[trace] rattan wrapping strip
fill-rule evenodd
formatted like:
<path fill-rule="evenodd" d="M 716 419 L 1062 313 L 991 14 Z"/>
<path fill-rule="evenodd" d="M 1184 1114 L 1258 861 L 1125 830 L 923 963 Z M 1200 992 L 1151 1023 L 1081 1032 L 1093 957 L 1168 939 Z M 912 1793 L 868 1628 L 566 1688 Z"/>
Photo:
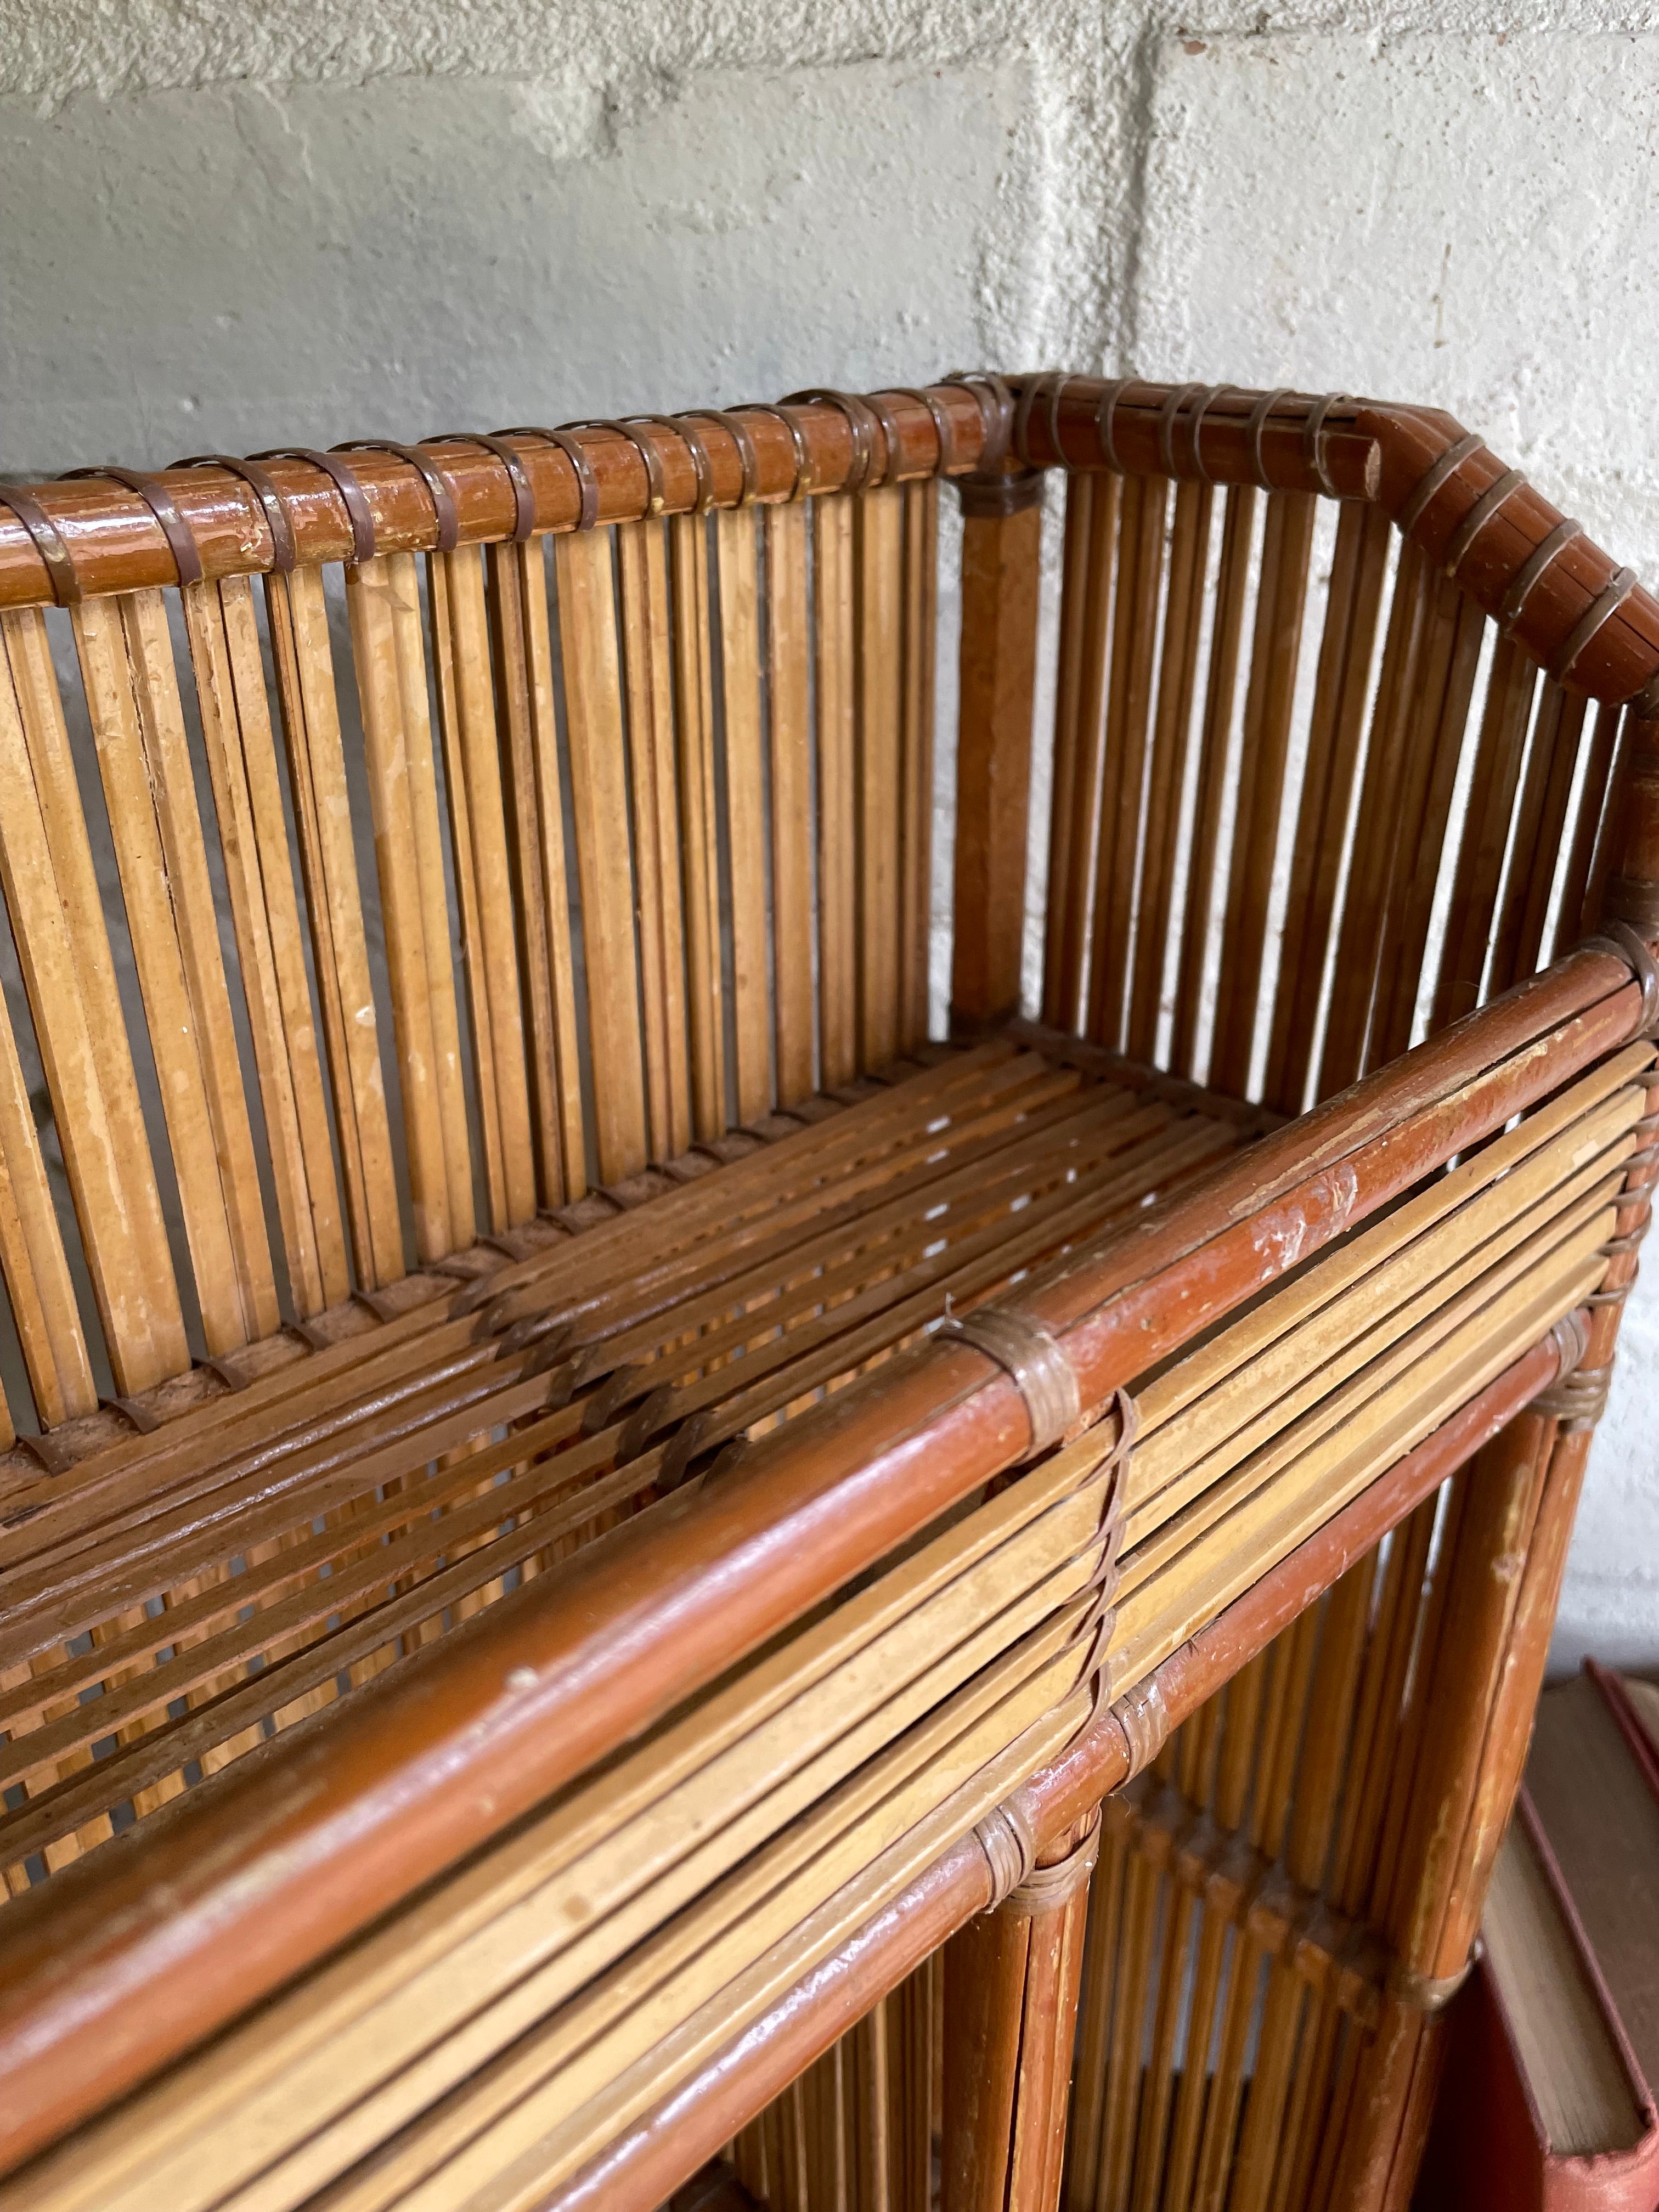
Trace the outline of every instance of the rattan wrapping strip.
<path fill-rule="evenodd" d="M 672 1918 L 701 1896 L 688 1926 L 726 1930 L 750 1962 L 791 1923 L 764 1901 L 781 1880 L 795 1916 L 815 1907 L 916 1818 L 1066 1698 L 1084 1663 L 1112 1475 L 1106 1437 L 1091 1437 L 1056 1455 L 772 1653 L 601 1778 L 538 1819 L 184 2073 L 70 2158 L 76 2189 L 38 2200 L 72 2204 L 129 2175 L 112 2203 L 153 2202 L 155 2188 L 181 2207 L 217 2204 L 236 2180 L 337 2120 L 294 2165 L 286 2181 L 230 2201 L 289 2204 L 537 2021 L 548 2019 L 576 2053 L 602 2018 L 637 2038 L 641 2023 L 603 1978 L 625 1951 L 624 1986 L 638 1983 L 641 1942 L 650 1936 L 678 1973 L 684 1958 L 700 2004 L 722 1986 L 697 1978 L 700 1948 Z"/>

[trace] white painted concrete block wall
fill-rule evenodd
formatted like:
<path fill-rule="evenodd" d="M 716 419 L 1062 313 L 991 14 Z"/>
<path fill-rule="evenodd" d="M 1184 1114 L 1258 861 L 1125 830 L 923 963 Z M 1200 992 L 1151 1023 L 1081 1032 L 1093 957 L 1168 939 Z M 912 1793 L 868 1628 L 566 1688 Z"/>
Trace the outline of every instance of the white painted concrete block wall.
<path fill-rule="evenodd" d="M 0 0 L 0 469 L 43 471 L 106 458 L 156 466 L 179 453 L 770 396 L 805 381 L 914 380 L 959 363 L 1136 368 L 1152 375 L 1367 391 L 1449 406 L 1650 578 L 1659 576 L 1659 478 L 1648 365 L 1659 344 L 1659 33 L 1606 0 L 1524 0 L 1498 15 L 1463 0 L 1279 10 L 1224 0 Z M 1628 1310 L 1621 1368 L 1575 1543 L 1557 1656 L 1659 1657 L 1659 1268 Z"/>

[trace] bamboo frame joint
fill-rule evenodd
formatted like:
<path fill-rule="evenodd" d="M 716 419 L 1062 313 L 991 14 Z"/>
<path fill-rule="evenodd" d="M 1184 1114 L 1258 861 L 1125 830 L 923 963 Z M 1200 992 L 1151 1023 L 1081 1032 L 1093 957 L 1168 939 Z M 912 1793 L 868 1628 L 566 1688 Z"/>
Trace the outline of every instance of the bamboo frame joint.
<path fill-rule="evenodd" d="M 992 475 L 972 474 L 955 480 L 963 517 L 971 520 L 1004 520 L 1042 504 L 1044 477 L 1040 470 Z"/>
<path fill-rule="evenodd" d="M 1474 1963 L 1474 1952 L 1461 1967 L 1449 1975 L 1432 1977 L 1408 1966 L 1396 1956 L 1390 1960 L 1386 1977 L 1386 1993 L 1401 2008 L 1430 2017 L 1443 2010 L 1461 1990 Z"/>
<path fill-rule="evenodd" d="M 1158 1674 L 1154 1673 L 1113 1703 L 1109 1710 L 1125 1740 L 1128 1765 L 1125 1781 L 1132 1780 L 1154 1762 L 1166 1742 L 1174 1723 Z"/>
<path fill-rule="evenodd" d="M 1066 1856 L 1053 1864 L 1034 1866 L 1002 1901 L 1002 1907 L 1013 1916 L 1039 1917 L 1063 1906 L 1090 1880 L 1098 1857 L 1102 1828 L 1097 1809 L 1087 1832 Z"/>
<path fill-rule="evenodd" d="M 1638 1037 L 1650 1037 L 1659 1032 L 1659 967 L 1647 942 L 1626 919 L 1613 919 L 1597 934 L 1584 940 L 1581 948 L 1608 951 L 1626 960 L 1642 989 L 1642 1006 L 1639 1024 L 1633 1035 Z"/>
<path fill-rule="evenodd" d="M 1016 1802 L 1012 1799 L 995 1808 L 974 1826 L 971 1832 L 985 1856 L 990 1874 L 992 1893 L 985 1910 L 994 1911 L 1014 1893 L 1032 1873 L 1036 1860 L 1036 1844 L 1030 1825 Z"/>
<path fill-rule="evenodd" d="M 1058 1338 L 1035 1318 L 1013 1308 L 987 1307 L 963 1317 L 947 1317 L 936 1334 L 941 1339 L 966 1344 L 994 1361 L 1011 1376 L 1024 1401 L 1031 1430 L 1025 1456 L 1030 1457 L 1059 1442 L 1079 1425 L 1082 1399 L 1077 1375 Z M 1133 1431 L 1130 1425 L 1116 1449 L 1121 1454 Z"/>

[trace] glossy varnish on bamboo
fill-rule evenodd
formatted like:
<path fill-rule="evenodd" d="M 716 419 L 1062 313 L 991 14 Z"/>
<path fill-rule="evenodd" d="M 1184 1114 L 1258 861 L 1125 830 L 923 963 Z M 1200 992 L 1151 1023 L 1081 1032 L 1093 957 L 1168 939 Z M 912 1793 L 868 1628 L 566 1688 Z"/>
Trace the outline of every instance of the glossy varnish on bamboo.
<path fill-rule="evenodd" d="M 0 870 L 18 968 L 0 1043 L 0 1249 L 20 1358 L 1 1475 L 0 1768 L 13 1960 L 0 2012 L 9 2158 L 138 2090 L 21 2183 L 31 2204 L 402 2208 L 636 2203 L 596 2179 L 718 2073 L 738 2169 L 774 2204 L 923 2207 L 937 2148 L 947 2212 L 1402 2203 L 1433 2070 L 1435 1994 L 1463 1963 L 1514 1775 L 1651 1170 L 1653 975 L 1628 935 L 1571 952 L 1601 917 L 1659 930 L 1650 723 L 1659 605 L 1445 417 L 1363 402 L 1051 377 L 307 455 L 0 493 L 0 740 L 13 771 Z M 939 479 L 965 475 L 953 854 L 933 851 Z M 859 2024 L 768 2072 L 773 2025 L 852 1944 L 864 1945 Z M 1066 471 L 1048 805 L 1032 725 L 1045 606 L 1043 471 Z M 935 861 L 954 872 L 950 1048 L 927 1042 Z M 927 1886 L 997 1910 L 927 1960 L 903 1923 Z M 1029 1361 L 1068 1370 L 1083 1433 L 1066 1449 Z M 1039 954 L 1042 1030 L 1020 1023 L 1028 933 Z"/>
<path fill-rule="evenodd" d="M 127 1396 L 188 1368 L 187 1315 L 210 1356 L 270 1336 L 287 1312 L 306 1320 L 535 1215 L 896 1057 L 927 1030 L 936 494 L 930 483 L 656 520 L 508 544 L 386 553 L 346 566 L 349 671 L 341 667 L 323 568 L 301 565 L 266 578 L 264 621 L 246 576 L 190 584 L 180 595 L 212 809 L 201 811 L 165 595 L 149 588 L 76 606 L 74 643 L 120 877 L 121 908 L 101 908 L 42 615 L 7 615 L 8 707 L 18 769 L 40 804 L 8 827 L 9 909 L 52 1098 L 100 1324 L 87 1340 L 30 1137 L 15 1127 L 10 1278 L 34 1419 L 47 1426 L 91 1410 L 100 1358 Z M 131 945 L 161 1111 L 147 1116 L 114 981 Z M 222 869 L 239 972 L 226 975 L 210 878 Z M 270 1216 L 257 1163 L 252 1103 L 270 1153 Z"/>

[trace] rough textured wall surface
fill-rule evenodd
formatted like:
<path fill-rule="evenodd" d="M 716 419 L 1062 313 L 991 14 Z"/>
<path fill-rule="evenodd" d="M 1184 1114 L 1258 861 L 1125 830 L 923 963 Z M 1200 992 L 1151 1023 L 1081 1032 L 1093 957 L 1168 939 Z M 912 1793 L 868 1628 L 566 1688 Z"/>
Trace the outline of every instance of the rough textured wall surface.
<path fill-rule="evenodd" d="M 1659 15 L 1596 0 L 1271 7 L 1220 0 L 0 0 L 0 469 L 43 471 L 106 458 L 154 466 L 183 452 L 770 396 L 810 380 L 858 386 L 988 361 L 1367 392 L 1443 404 L 1524 467 L 1620 556 L 1659 577 L 1659 484 L 1647 369 L 1659 337 L 1659 295 L 1644 275 L 1658 239 Z M 1650 1284 L 1627 1311 L 1623 1359 L 1574 1547 L 1558 1653 L 1659 1660 L 1659 1289 Z"/>

